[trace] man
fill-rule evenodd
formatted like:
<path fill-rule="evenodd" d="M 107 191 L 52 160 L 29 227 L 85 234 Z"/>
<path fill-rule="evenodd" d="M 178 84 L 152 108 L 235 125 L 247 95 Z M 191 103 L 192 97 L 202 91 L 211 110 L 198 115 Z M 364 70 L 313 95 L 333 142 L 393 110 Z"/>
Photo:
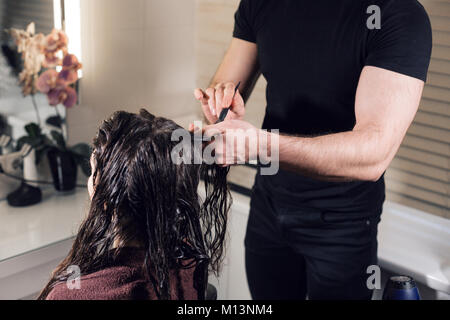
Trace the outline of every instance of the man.
<path fill-rule="evenodd" d="M 221 132 L 225 140 L 230 129 L 250 129 L 260 131 L 244 121 L 244 102 L 249 96 L 260 73 L 267 79 L 267 105 L 262 129 L 278 129 L 280 171 L 274 176 L 257 175 L 252 191 L 251 206 L 245 242 L 247 279 L 253 299 L 370 299 L 372 294 L 367 285 L 367 268 L 377 263 L 377 227 L 385 198 L 384 173 L 397 151 L 417 111 L 431 55 L 431 26 L 424 8 L 415 0 L 242 0 L 235 16 L 235 27 L 231 44 L 209 88 L 205 90 L 196 89 L 195 93 L 210 124 L 215 123 L 222 109 L 232 106 L 225 122 L 207 127 Z M 249 149 L 234 157 L 227 156 L 227 148 L 220 148 L 215 154 L 224 165 L 233 165 L 238 157 L 252 158 Z M 233 100 L 234 89 L 238 81 L 242 82 L 242 96 L 239 91 Z M 274 133 L 268 133 L 269 141 L 273 141 Z"/>

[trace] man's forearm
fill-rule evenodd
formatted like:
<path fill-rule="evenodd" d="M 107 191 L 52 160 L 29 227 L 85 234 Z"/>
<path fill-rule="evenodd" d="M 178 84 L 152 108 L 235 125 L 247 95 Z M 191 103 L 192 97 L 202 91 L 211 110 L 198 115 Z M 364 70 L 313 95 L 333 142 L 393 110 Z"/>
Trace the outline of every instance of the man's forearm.
<path fill-rule="evenodd" d="M 279 135 L 279 155 L 280 167 L 284 169 L 296 172 L 319 179 L 334 181 L 368 180 L 373 181 L 378 180 L 386 168 L 392 157 L 381 133 L 374 130 L 367 130 L 363 131 L 352 131 L 309 138 Z"/>

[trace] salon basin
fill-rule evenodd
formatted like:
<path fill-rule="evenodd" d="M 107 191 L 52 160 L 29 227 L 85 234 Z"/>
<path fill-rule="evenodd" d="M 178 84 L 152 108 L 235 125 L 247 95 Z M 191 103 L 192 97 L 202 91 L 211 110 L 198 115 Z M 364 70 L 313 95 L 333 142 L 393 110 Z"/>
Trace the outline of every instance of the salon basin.
<path fill-rule="evenodd" d="M 386 202 L 384 208 L 378 236 L 379 246 L 378 254 L 380 266 L 393 273 L 410 275 L 419 282 L 436 291 L 437 295 L 443 298 L 450 298 L 450 220 L 395 203 Z"/>

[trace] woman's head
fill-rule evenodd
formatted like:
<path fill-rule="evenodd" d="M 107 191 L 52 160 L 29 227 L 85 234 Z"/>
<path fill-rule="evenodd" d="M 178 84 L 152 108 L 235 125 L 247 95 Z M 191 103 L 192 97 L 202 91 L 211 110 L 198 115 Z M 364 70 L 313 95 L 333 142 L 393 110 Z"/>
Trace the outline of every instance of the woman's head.
<path fill-rule="evenodd" d="M 168 280 L 169 270 L 186 267 L 186 261 L 192 261 L 199 265 L 209 262 L 210 270 L 218 272 L 221 260 L 226 227 L 226 215 L 229 208 L 229 194 L 226 183 L 227 169 L 215 165 L 177 164 L 172 161 L 171 153 L 178 142 L 171 139 L 173 131 L 181 128 L 171 120 L 155 117 L 143 109 L 139 114 L 124 112 L 117 112 L 109 119 L 103 122 L 93 143 L 94 149 L 91 159 L 92 174 L 87 185 L 91 198 L 89 214 L 81 226 L 73 247 L 69 255 L 55 271 L 54 276 L 47 289 L 66 277 L 65 271 L 69 265 L 79 265 L 82 274 L 91 273 L 105 266 L 111 259 L 111 250 L 114 246 L 117 253 L 122 248 L 130 245 L 142 247 L 147 252 L 146 269 L 161 298 L 169 298 L 169 285 Z M 204 179 L 206 194 L 204 201 L 199 198 L 197 191 L 200 179 Z M 49 293 L 44 290 L 42 297 Z"/>

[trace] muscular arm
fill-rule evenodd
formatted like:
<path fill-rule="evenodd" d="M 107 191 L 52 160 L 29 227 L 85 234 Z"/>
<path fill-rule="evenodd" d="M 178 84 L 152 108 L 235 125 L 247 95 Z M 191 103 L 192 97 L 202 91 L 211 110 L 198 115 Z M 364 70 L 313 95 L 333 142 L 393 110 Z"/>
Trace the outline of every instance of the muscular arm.
<path fill-rule="evenodd" d="M 355 105 L 356 123 L 352 131 L 326 135 L 311 138 L 279 135 L 279 163 L 281 168 L 319 179 L 334 181 L 350 181 L 354 180 L 373 181 L 378 180 L 389 165 L 396 153 L 416 113 L 422 93 L 424 84 L 421 80 L 376 67 L 365 67 L 361 74 L 356 94 Z M 240 132 L 250 132 L 257 129 L 247 122 L 239 120 L 230 120 L 205 128 L 205 132 L 220 133 L 225 137 L 224 145 L 220 145 L 215 149 L 217 162 L 227 165 L 235 164 L 237 159 L 254 159 L 255 155 L 248 154 L 249 149 L 242 154 L 228 150 L 229 141 L 233 142 L 236 137 L 236 129 L 245 129 Z M 274 133 L 269 133 L 269 141 L 273 142 Z M 247 133 L 242 133 L 248 142 Z M 259 150 L 265 150 L 260 144 Z"/>
<path fill-rule="evenodd" d="M 355 103 L 356 125 L 352 131 L 309 138 L 303 138 L 288 136 L 279 136 L 279 147 L 280 167 L 320 179 L 336 181 L 365 180 L 377 181 L 389 165 L 396 153 L 416 113 L 422 93 L 424 83 L 420 80 L 387 70 L 374 67 L 365 67 L 362 72 L 358 86 Z"/>

